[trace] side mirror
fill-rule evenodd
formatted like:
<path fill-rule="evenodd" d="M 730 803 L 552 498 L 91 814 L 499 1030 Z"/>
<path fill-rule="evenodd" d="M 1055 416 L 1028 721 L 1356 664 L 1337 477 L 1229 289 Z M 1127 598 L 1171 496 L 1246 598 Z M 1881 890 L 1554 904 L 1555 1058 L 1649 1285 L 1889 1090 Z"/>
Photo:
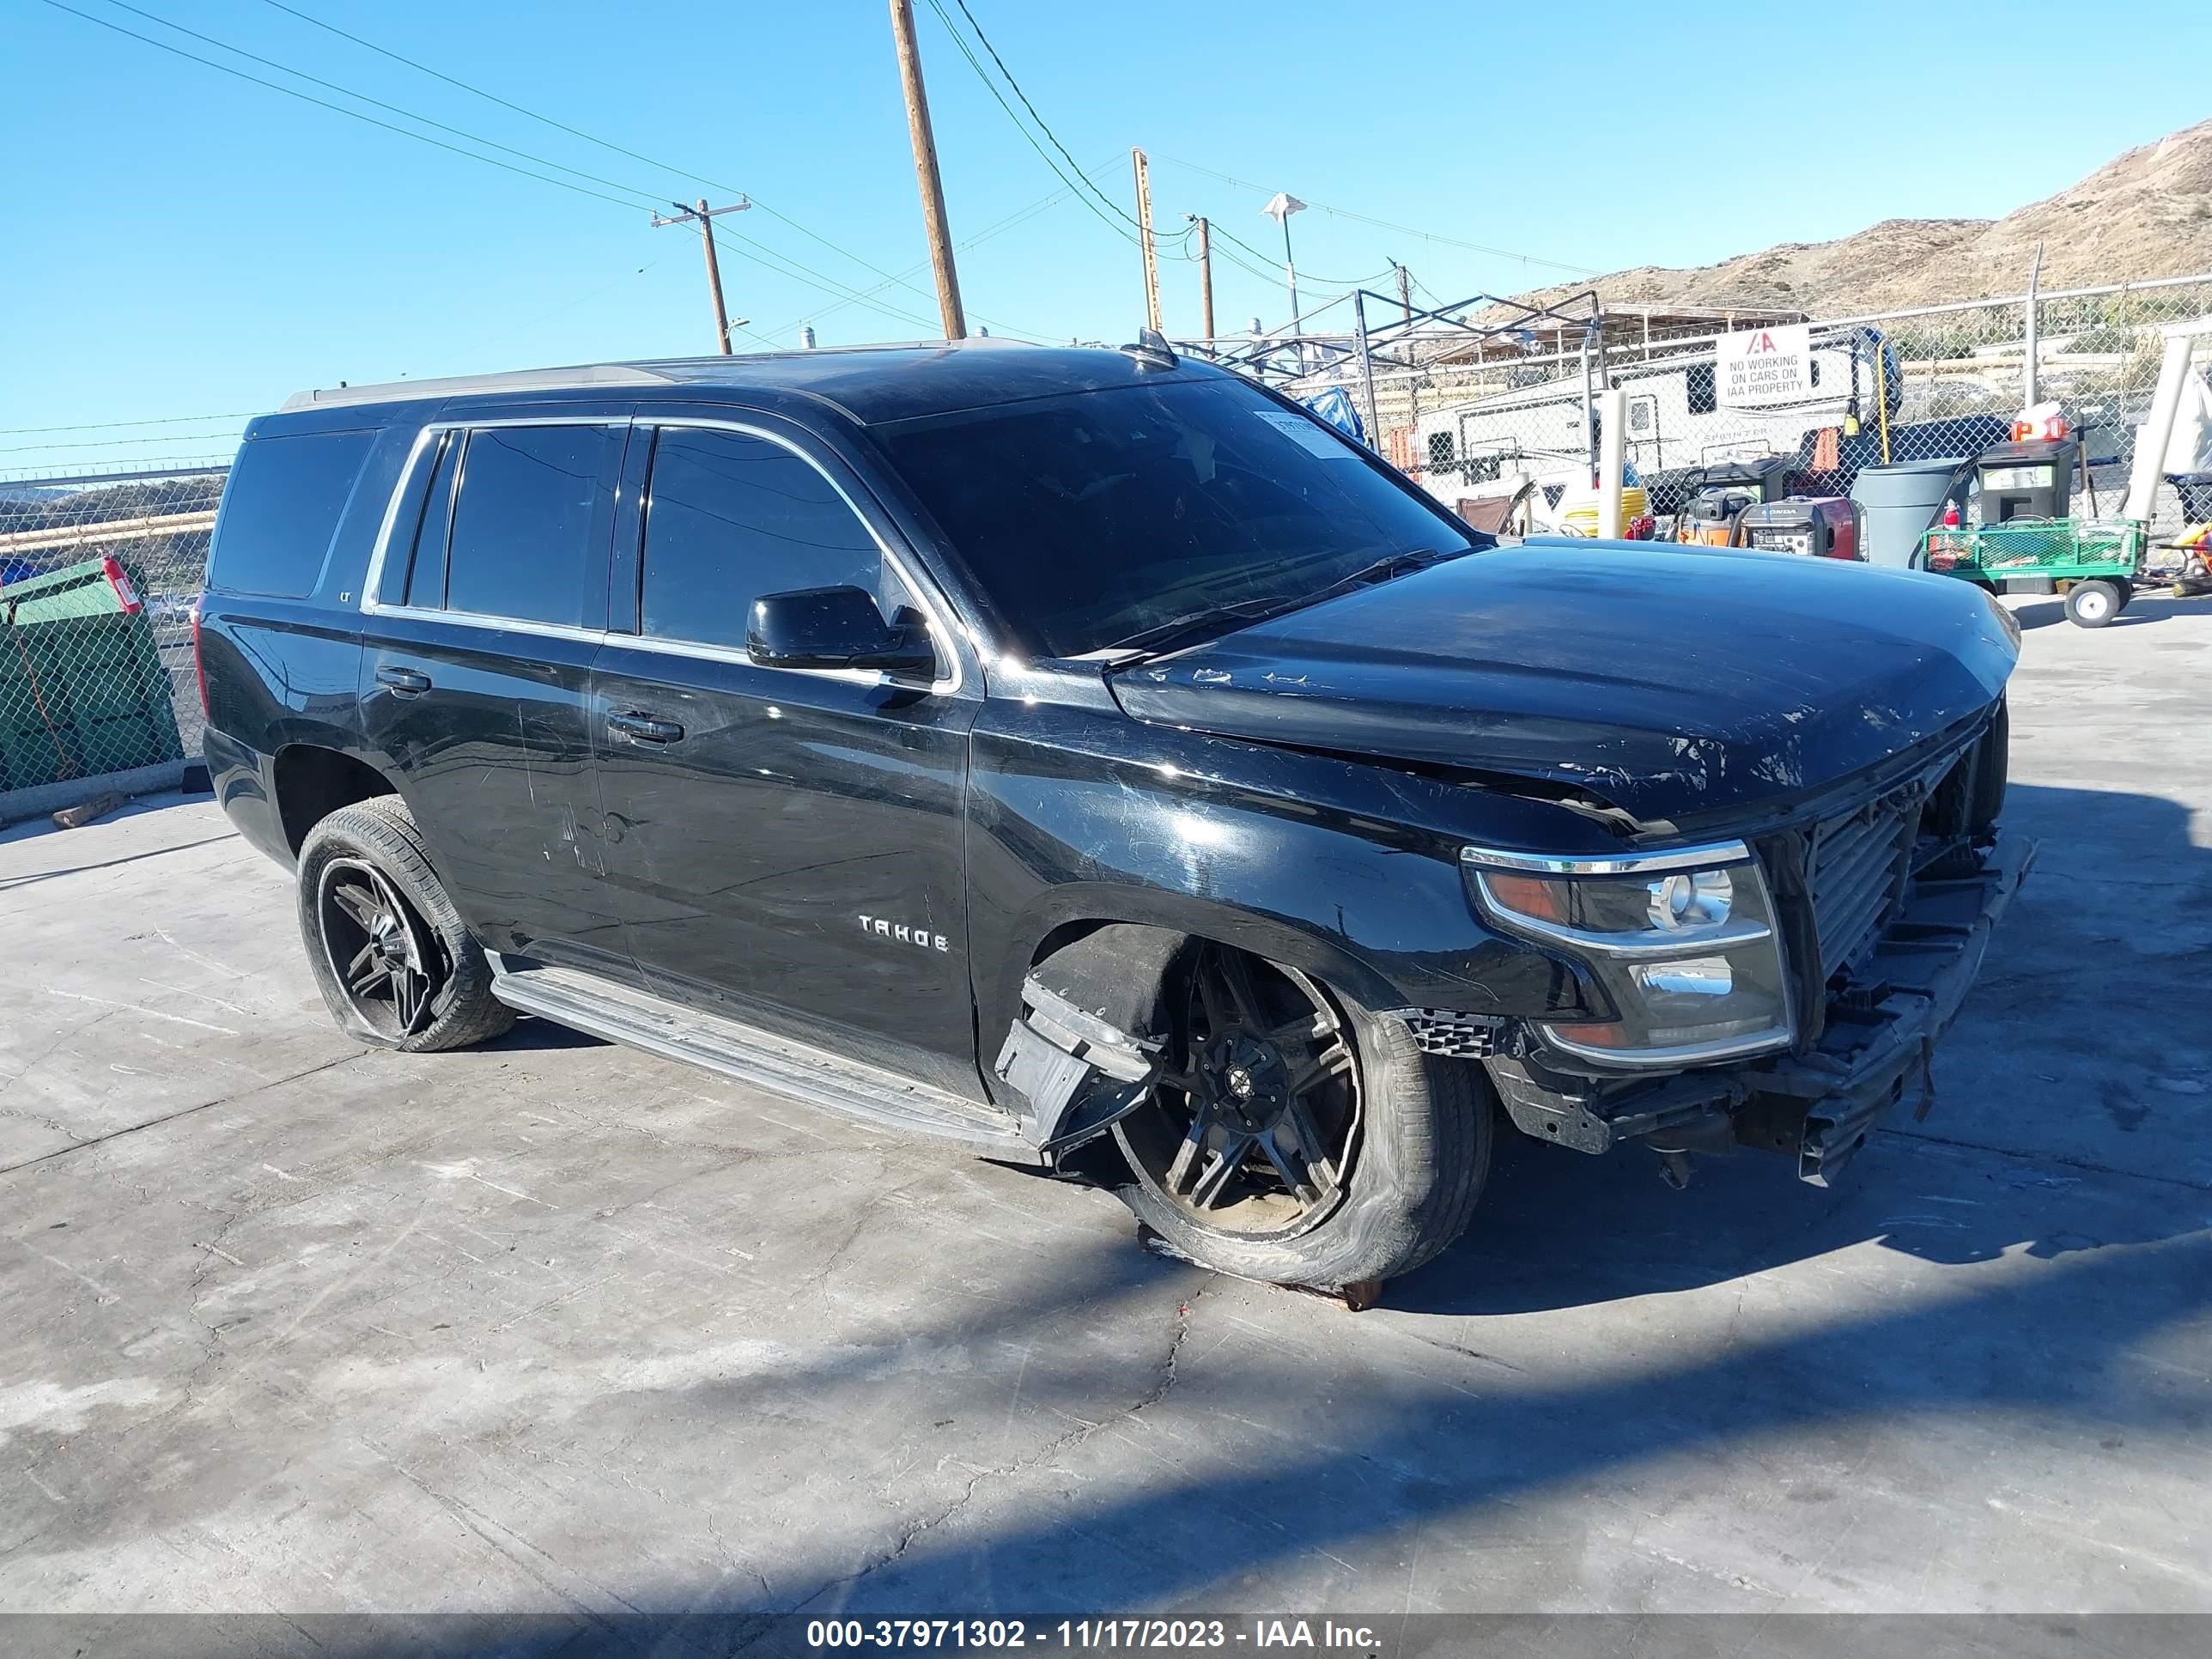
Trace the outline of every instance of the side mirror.
<path fill-rule="evenodd" d="M 886 623 L 873 597 L 859 586 L 842 586 L 764 594 L 754 601 L 747 636 L 748 655 L 761 665 L 800 669 L 878 670 L 898 678 L 927 679 L 935 677 L 936 651 L 925 629 L 914 623 Z"/>

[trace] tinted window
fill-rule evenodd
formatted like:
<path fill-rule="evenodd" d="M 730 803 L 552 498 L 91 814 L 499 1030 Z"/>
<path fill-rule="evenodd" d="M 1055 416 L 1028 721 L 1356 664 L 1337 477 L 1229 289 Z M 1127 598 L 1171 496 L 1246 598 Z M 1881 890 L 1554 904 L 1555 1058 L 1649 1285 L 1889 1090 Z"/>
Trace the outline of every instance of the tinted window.
<path fill-rule="evenodd" d="M 1276 405 L 1243 384 L 1212 381 L 1132 387 L 1040 400 L 891 428 L 885 441 L 902 473 L 1030 647 L 1053 656 L 1082 654 L 1214 605 L 1292 602 L 1391 554 L 1468 550 L 1468 531 L 1424 494 L 1366 461 L 1365 453 L 1321 422 Z"/>
<path fill-rule="evenodd" d="M 590 604 L 590 589 L 599 580 L 611 521 L 612 489 L 622 428 L 585 425 L 483 428 L 469 433 L 453 518 L 447 582 L 447 605 L 454 611 L 574 626 L 600 616 L 605 604 Z"/>
<path fill-rule="evenodd" d="M 884 600 L 882 554 L 868 530 L 826 478 L 799 455 L 768 440 L 725 430 L 667 428 L 659 434 L 651 472 L 643 556 L 641 628 L 646 635 L 742 648 L 751 602 L 761 594 L 826 586 L 858 585 Z"/>
<path fill-rule="evenodd" d="M 359 431 L 261 438 L 245 444 L 228 480 L 222 510 L 222 530 L 213 549 L 210 583 L 221 590 L 280 597 L 303 598 L 314 590 L 336 528 L 375 434 Z"/>
<path fill-rule="evenodd" d="M 1708 414 L 1715 412 L 1717 406 L 1716 386 L 1716 366 L 1712 364 L 1698 364 L 1689 367 L 1686 371 L 1687 404 L 1690 413 Z"/>
<path fill-rule="evenodd" d="M 465 433 L 448 433 L 441 441 L 439 458 L 423 504 L 419 530 L 404 598 L 405 604 L 423 608 L 440 608 L 445 605 L 447 550 L 453 507 L 453 487 L 465 441 Z"/>

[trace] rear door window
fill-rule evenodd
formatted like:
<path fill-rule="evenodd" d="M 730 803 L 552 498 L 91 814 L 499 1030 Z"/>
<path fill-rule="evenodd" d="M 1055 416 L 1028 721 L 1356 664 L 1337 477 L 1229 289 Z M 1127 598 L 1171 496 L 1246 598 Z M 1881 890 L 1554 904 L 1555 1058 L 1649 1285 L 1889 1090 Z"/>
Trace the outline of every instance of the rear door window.
<path fill-rule="evenodd" d="M 605 614 L 605 558 L 611 532 L 615 481 L 624 432 L 620 426 L 559 424 L 482 428 L 467 434 L 448 542 L 445 603 L 451 611 L 573 627 L 599 625 Z"/>
<path fill-rule="evenodd" d="M 303 598 L 314 592 L 336 530 L 376 434 L 369 430 L 264 437 L 244 445 L 227 481 L 218 535 L 213 549 L 210 584 L 220 591 L 283 598 Z"/>
<path fill-rule="evenodd" d="M 650 637 L 743 649 L 751 603 L 762 594 L 830 586 L 860 586 L 876 596 L 888 618 L 906 601 L 868 528 L 832 483 L 805 458 L 780 444 L 752 434 L 718 429 L 667 428 L 657 438 L 650 479 L 642 562 L 641 632 Z"/>

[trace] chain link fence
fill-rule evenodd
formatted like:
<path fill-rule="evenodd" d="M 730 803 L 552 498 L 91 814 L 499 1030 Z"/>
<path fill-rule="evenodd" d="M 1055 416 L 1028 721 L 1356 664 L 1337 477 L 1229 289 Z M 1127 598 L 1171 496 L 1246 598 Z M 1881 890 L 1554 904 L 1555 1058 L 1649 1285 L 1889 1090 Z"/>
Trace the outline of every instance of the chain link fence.
<path fill-rule="evenodd" d="M 1665 525 L 1716 463 L 1784 457 L 1791 494 L 1847 495 L 1865 466 L 1970 457 L 2008 436 L 2012 416 L 2031 399 L 2058 402 L 2081 447 L 2070 505 L 2080 517 L 2118 514 L 2160 368 L 2161 326 L 2212 314 L 2212 274 L 1831 319 L 1757 307 L 1701 310 L 1589 303 L 1591 318 L 1570 324 L 1552 315 L 1522 325 L 1494 309 L 1462 314 L 1475 333 L 1443 323 L 1410 329 L 1373 354 L 1370 393 L 1351 336 L 1331 337 L 1328 368 L 1289 380 L 1286 390 L 1307 400 L 1334 386 L 1350 393 L 1382 453 L 1449 502 L 1511 529 L 1572 529 L 1578 500 L 1595 524 L 1589 481 L 1593 441 L 1589 401 L 1609 378 L 1626 394 L 1626 455 L 1641 485 L 1646 511 Z M 1810 396 L 1782 408 L 1731 407 L 1717 393 L 1722 339 L 1746 328 L 1811 324 Z M 2151 521 L 2154 547 L 2212 516 L 2212 475 L 2193 479 L 2185 465 L 2162 474 Z M 2195 368 L 2212 368 L 2212 334 L 2196 343 Z M 1396 320 L 1396 305 L 1370 305 L 1369 325 Z"/>
<path fill-rule="evenodd" d="M 0 799 L 19 792 L 126 771 L 198 756 L 203 720 L 193 653 L 192 620 L 226 469 L 204 466 L 0 481 Z"/>

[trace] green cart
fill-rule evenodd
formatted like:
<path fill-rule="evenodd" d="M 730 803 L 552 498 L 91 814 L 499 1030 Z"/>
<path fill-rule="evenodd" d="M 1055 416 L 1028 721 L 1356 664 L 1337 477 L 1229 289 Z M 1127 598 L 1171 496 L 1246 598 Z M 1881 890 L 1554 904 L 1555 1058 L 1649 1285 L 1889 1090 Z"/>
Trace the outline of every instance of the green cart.
<path fill-rule="evenodd" d="M 1924 569 L 1953 574 L 1991 587 L 2007 579 L 2045 578 L 2072 585 L 2064 591 L 2067 616 L 2076 625 L 2101 628 L 2127 605 L 2147 548 L 2146 526 L 2130 520 L 2089 522 L 2063 519 L 2021 519 L 1969 528 L 1936 527 L 1925 532 L 1917 562 Z"/>

